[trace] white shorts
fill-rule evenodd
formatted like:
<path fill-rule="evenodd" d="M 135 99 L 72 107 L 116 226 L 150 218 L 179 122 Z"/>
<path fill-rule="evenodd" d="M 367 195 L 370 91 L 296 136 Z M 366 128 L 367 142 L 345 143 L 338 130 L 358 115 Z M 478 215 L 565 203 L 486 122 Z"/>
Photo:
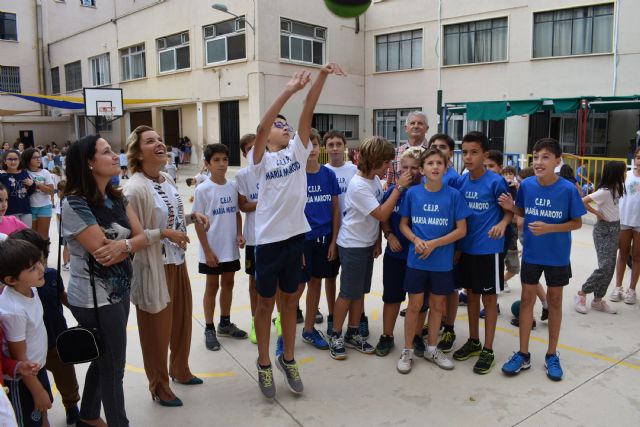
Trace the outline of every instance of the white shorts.
<path fill-rule="evenodd" d="M 639 232 L 640 234 L 640 225 L 639 227 L 635 227 L 627 225 L 620 224 L 620 229 L 621 231 L 628 230 L 632 230 L 635 232 Z"/>

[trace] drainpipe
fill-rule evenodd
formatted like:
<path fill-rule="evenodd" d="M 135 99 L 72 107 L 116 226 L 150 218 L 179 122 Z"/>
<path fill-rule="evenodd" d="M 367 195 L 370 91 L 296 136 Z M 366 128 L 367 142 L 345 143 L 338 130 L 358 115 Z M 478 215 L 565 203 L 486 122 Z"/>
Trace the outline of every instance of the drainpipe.
<path fill-rule="evenodd" d="M 612 91 L 611 95 L 614 96 L 616 95 L 617 82 L 618 54 L 618 49 L 617 51 L 618 44 L 619 22 L 619 16 L 620 4 L 623 0 L 619 0 L 615 2 L 614 20 L 613 43 L 613 72 L 612 87 Z"/>
<path fill-rule="evenodd" d="M 45 94 L 45 86 L 44 65 L 43 32 L 43 23 L 42 0 L 35 0 L 36 16 L 37 42 L 37 65 L 38 73 L 39 93 Z M 41 115 L 47 115 L 48 111 L 44 105 L 40 105 Z"/>

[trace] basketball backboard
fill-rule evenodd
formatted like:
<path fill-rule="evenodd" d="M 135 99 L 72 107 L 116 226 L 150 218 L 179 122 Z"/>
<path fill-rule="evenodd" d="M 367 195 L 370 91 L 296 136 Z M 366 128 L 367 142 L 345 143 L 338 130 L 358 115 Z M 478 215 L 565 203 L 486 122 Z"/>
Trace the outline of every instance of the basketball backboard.
<path fill-rule="evenodd" d="M 85 114 L 88 117 L 95 117 L 102 116 L 109 120 L 113 120 L 123 116 L 123 94 L 121 88 L 84 88 Z"/>

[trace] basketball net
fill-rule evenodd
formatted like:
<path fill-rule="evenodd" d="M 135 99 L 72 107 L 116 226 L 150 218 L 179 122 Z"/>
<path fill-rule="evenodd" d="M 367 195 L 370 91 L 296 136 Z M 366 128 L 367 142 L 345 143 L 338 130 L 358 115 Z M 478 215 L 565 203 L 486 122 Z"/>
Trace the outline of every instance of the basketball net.
<path fill-rule="evenodd" d="M 99 115 L 103 116 L 106 120 L 110 122 L 114 120 L 114 113 L 116 109 L 115 107 L 101 106 L 99 108 L 98 106 L 98 111 Z"/>

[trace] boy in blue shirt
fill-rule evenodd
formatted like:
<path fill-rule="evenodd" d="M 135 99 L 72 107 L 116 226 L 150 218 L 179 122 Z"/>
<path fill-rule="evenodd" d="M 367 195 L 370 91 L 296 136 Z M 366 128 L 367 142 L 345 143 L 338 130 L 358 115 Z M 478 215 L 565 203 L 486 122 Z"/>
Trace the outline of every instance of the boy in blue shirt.
<path fill-rule="evenodd" d="M 488 155 L 489 142 L 486 136 L 480 132 L 473 131 L 463 137 L 462 150 L 464 163 L 469 172 L 458 178 L 454 186 L 461 192 L 473 214 L 467 218 L 467 234 L 459 243 L 458 248 L 461 253 L 459 264 L 460 280 L 467 290 L 468 306 L 469 340 L 453 354 L 454 360 L 463 361 L 475 356 L 479 357 L 473 369 L 476 374 L 488 374 L 495 364 L 495 360 L 492 347 L 495 334 L 497 318 L 497 295 L 503 285 L 504 245 L 504 234 L 513 217 L 513 213 L 509 211 L 504 212 L 498 201 L 499 196 L 508 192 L 506 181 L 500 176 L 486 170 L 483 164 Z M 485 325 L 485 340 L 483 348 L 479 338 L 480 298 L 486 310 Z M 452 323 L 454 318 L 448 319 Z"/>
<path fill-rule="evenodd" d="M 455 285 L 453 269 L 454 242 L 462 238 L 466 233 L 466 217 L 472 214 L 464 199 L 458 191 L 442 183 L 449 158 L 437 148 L 432 147 L 421 155 L 421 171 L 427 180 L 426 184 L 410 188 L 401 206 L 400 232 L 411 242 L 408 254 L 404 288 L 409 294 L 409 302 L 405 320 L 405 346 L 397 365 L 399 373 L 407 373 L 411 371 L 413 354 L 412 346 L 419 315 L 425 296 L 429 296 L 429 324 L 440 325 L 446 297 L 453 292 Z M 431 327 L 428 333 L 428 344 L 423 356 L 428 360 L 447 370 L 453 369 L 453 362 L 437 347 L 438 327 Z"/>
<path fill-rule="evenodd" d="M 560 145 L 555 139 L 545 138 L 537 141 L 533 148 L 533 165 L 535 177 L 526 178 L 520 185 L 515 203 L 509 193 L 500 197 L 501 206 L 514 210 L 515 214 L 524 218 L 524 239 L 521 269 L 522 291 L 519 322 L 520 349 L 503 365 L 502 370 L 506 375 L 512 376 L 530 368 L 530 355 L 528 348 L 538 281 L 544 272 L 547 288 L 549 342 L 545 362 L 546 374 L 551 380 L 558 381 L 562 379 L 563 373 L 556 350 L 558 342 L 561 323 L 563 287 L 568 285 L 571 275 L 570 257 L 571 245 L 571 231 L 581 228 L 582 224 L 581 216 L 587 213 L 576 187 L 570 182 L 557 176 L 553 169 L 560 164 L 562 152 Z"/>
<path fill-rule="evenodd" d="M 328 168 L 318 163 L 318 158 L 320 151 L 320 136 L 316 130 L 312 128 L 310 139 L 312 149 L 308 159 L 306 168 L 307 176 L 307 202 L 305 208 L 305 215 L 311 228 L 305 235 L 304 250 L 304 262 L 299 290 L 301 296 L 306 282 L 307 286 L 306 303 L 306 313 L 302 335 L 302 340 L 321 350 L 329 349 L 329 345 L 320 332 L 314 328 L 315 316 L 317 312 L 321 293 L 322 278 L 331 278 L 335 279 L 338 274 L 339 266 L 336 243 L 341 220 L 339 197 L 341 191 L 335 173 Z"/>

